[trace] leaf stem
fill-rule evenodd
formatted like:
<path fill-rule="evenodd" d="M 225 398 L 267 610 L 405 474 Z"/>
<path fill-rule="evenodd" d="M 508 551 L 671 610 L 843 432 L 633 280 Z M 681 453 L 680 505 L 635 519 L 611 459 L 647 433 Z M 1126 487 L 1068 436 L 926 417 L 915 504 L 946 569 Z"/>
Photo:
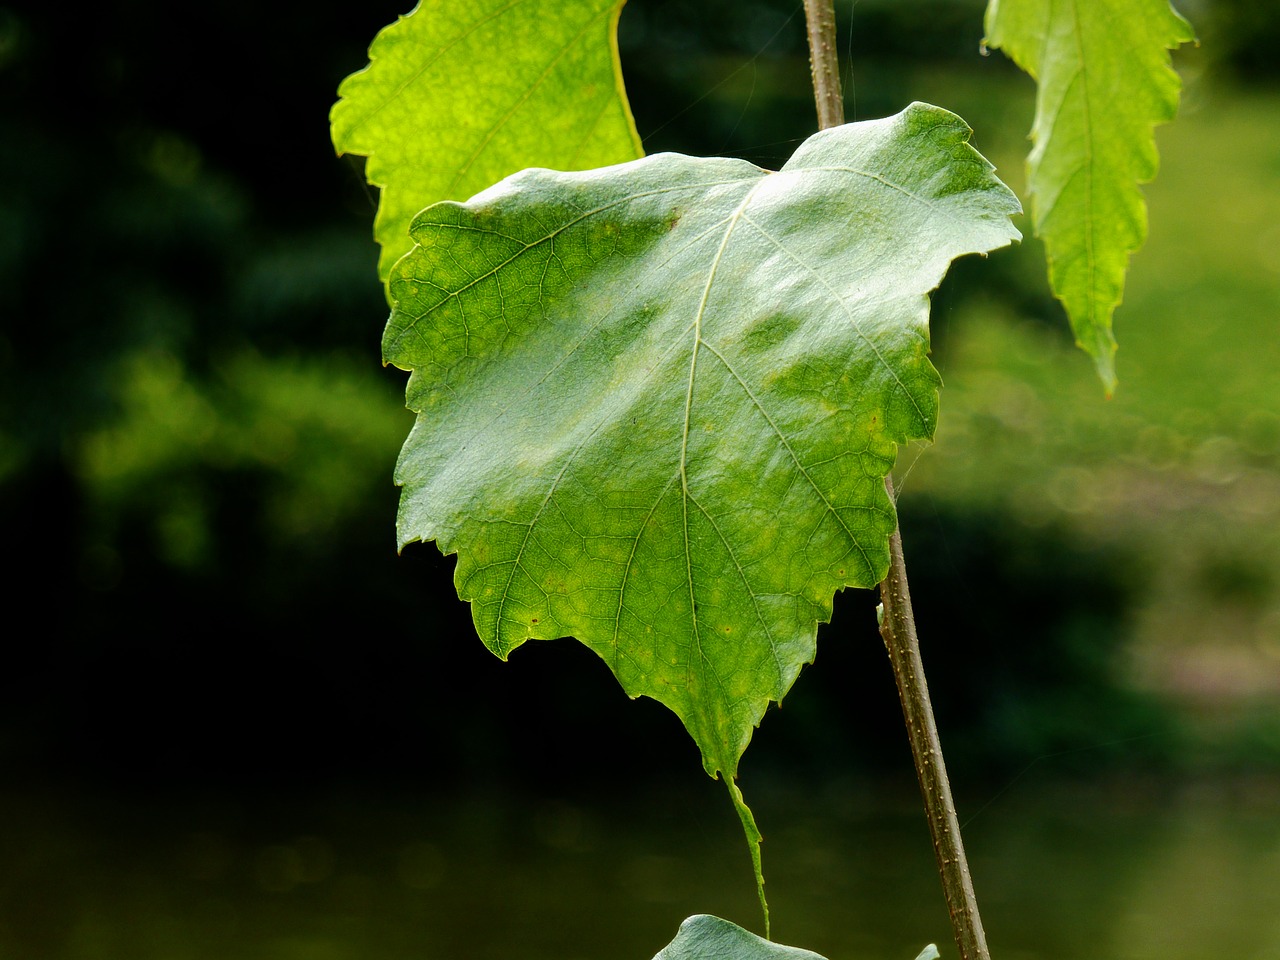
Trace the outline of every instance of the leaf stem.
<path fill-rule="evenodd" d="M 891 567 L 880 587 L 883 613 L 880 628 L 895 677 L 955 939 L 962 960 L 990 960 L 927 687 L 910 598 L 900 532 L 896 527 L 889 541 Z M 821 130 L 844 123 L 833 0 L 804 0 L 815 100 Z M 894 499 L 892 479 L 886 476 L 885 485 L 890 498 Z"/>
<path fill-rule="evenodd" d="M 961 836 L 921 658 L 905 568 L 900 532 L 896 528 L 890 539 L 890 569 L 880 587 L 883 613 L 879 627 L 895 676 L 944 891 L 961 960 L 989 960 L 989 954 Z M 886 477 L 886 489 L 893 498 L 892 480 Z"/>
<path fill-rule="evenodd" d="M 765 940 L 770 939 L 770 915 L 764 887 L 765 883 L 762 867 L 760 847 L 763 838 L 737 784 L 732 776 L 725 774 L 724 778 L 734 807 L 740 819 L 747 839 L 757 886 L 757 894 L 763 915 Z"/>
<path fill-rule="evenodd" d="M 810 53 L 812 78 L 820 130 L 844 124 L 843 98 L 840 81 L 834 8 L 832 0 L 804 0 L 805 15 Z"/>

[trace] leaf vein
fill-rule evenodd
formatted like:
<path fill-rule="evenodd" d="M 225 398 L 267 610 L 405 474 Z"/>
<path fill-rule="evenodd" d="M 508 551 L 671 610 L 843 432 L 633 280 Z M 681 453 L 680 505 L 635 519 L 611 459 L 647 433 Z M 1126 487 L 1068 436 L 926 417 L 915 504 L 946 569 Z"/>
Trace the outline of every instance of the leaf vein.
<path fill-rule="evenodd" d="M 849 308 L 844 299 L 826 280 L 817 270 L 798 257 L 788 248 L 756 222 L 746 217 L 751 225 L 780 251 L 814 278 L 840 307 L 842 311 L 849 320 L 855 332 L 869 348 L 876 359 L 906 396 L 923 422 L 927 423 L 928 418 L 917 402 L 914 396 L 907 388 L 872 338 L 865 333 L 858 318 Z"/>
<path fill-rule="evenodd" d="M 731 559 L 749 598 L 757 620 L 767 639 L 777 672 L 778 688 L 782 687 L 784 672 L 778 643 L 760 608 L 757 596 L 753 590 L 745 569 L 739 560 L 730 542 L 725 536 L 713 515 L 694 497 L 690 497 L 691 501 L 708 521 Z"/>

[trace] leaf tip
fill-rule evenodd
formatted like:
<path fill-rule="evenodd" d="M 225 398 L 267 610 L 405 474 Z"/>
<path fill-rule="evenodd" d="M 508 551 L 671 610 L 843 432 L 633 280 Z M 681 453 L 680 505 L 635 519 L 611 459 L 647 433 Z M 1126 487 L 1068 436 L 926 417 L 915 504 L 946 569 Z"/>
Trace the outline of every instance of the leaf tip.
<path fill-rule="evenodd" d="M 763 913 L 764 935 L 765 940 L 770 939 L 770 916 L 765 890 L 765 879 L 763 873 L 760 848 L 763 842 L 763 837 L 757 825 L 753 815 L 733 777 L 726 775 L 724 779 L 730 794 L 731 800 L 741 822 L 748 845 L 754 873 L 759 903 Z"/>
<path fill-rule="evenodd" d="M 1169 49 L 1174 49 L 1185 43 L 1192 43 L 1198 47 L 1200 42 L 1193 25 L 1170 3 L 1169 11 L 1173 24 L 1170 37 Z"/>
<path fill-rule="evenodd" d="M 1112 398 L 1118 383 L 1114 360 L 1116 349 L 1113 344 L 1107 348 L 1096 351 L 1091 350 L 1083 344 L 1077 344 L 1093 357 L 1095 370 L 1102 384 L 1105 395 L 1108 400 Z"/>

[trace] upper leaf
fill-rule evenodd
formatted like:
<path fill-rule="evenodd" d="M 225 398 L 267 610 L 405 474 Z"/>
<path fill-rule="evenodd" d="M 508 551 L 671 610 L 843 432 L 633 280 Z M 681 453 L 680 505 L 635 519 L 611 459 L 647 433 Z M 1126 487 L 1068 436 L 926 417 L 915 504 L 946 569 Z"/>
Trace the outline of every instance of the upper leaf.
<path fill-rule="evenodd" d="M 415 10 L 380 32 L 369 49 L 371 65 L 343 81 L 330 117 L 332 138 L 339 153 L 367 155 L 366 177 L 382 189 L 374 234 L 381 245 L 380 274 L 385 281 L 393 263 L 412 246 L 407 230 L 414 214 L 435 201 L 465 198 L 522 168 L 538 165 L 576 171 L 630 160 L 643 154 L 625 96 L 617 53 L 616 26 L 624 0 L 421 0 Z"/>
<path fill-rule="evenodd" d="M 1158 162 L 1152 127 L 1175 117 L 1181 82 L 1170 66 L 1168 50 L 1195 39 L 1190 25 L 1163 0 L 990 0 L 986 15 L 986 44 L 1002 49 L 1039 83 L 1028 168 L 1028 189 L 1035 232 L 1045 240 L 1052 289 L 1065 306 L 1079 346 L 1091 356 L 1109 394 L 1116 384 L 1112 316 L 1121 299 L 1129 255 L 1140 247 L 1146 236 L 1146 211 L 1139 185 L 1154 178 Z"/>
<path fill-rule="evenodd" d="M 883 484 L 899 443 L 934 432 L 938 376 L 926 358 L 928 299 L 954 257 L 1005 245 L 1019 235 L 1008 220 L 1019 204 L 969 143 L 964 121 L 938 108 L 917 104 L 893 118 L 837 128 L 811 137 L 779 173 L 769 173 L 743 161 L 664 155 L 579 174 L 526 170 L 464 203 L 439 203 L 414 218 L 415 249 L 396 265 L 390 286 L 394 307 L 383 341 L 386 360 L 413 372 L 406 396 L 419 416 L 398 463 L 400 543 L 435 538 L 444 553 L 459 552 L 455 581 L 485 643 L 503 658 L 527 639 L 575 636 L 605 659 L 630 696 L 652 696 L 676 711 L 699 745 L 707 772 L 731 774 L 769 700 L 780 700 L 814 650 L 817 623 L 829 619 L 833 593 L 847 586 L 873 587 L 884 575 L 895 516 Z"/>

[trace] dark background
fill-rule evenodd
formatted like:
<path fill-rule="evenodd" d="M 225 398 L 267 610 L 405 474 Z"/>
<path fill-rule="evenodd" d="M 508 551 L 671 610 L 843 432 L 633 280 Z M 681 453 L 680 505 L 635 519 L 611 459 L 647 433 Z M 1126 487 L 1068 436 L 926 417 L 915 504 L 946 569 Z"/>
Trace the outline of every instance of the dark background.
<path fill-rule="evenodd" d="M 450 583 L 452 563 L 427 544 L 394 553 L 392 464 L 409 419 L 398 407 L 403 375 L 379 367 L 378 341 L 386 313 L 370 234 L 375 202 L 352 158 L 335 159 L 326 120 L 339 80 L 365 64 L 367 43 L 404 8 L 388 2 L 341 5 L 282 1 L 174 8 L 147 2 L 102 2 L 74 12 L 55 4 L 0 4 L 0 528 L 6 548 L 4 665 L 0 670 L 0 774 L 12 782 L 150 792 L 187 787 L 256 790 L 354 783 L 448 790 L 479 784 L 556 793 L 697 774 L 698 755 L 674 718 L 653 702 L 629 703 L 600 661 L 571 641 L 526 645 L 504 666 L 482 648 Z M 1063 530 L 1005 530 L 999 519 L 904 502 L 903 521 L 926 658 L 953 763 L 998 780 L 1048 756 L 1063 771 L 1175 765 L 1175 723 L 1160 706 L 1119 684 L 1115 664 L 1133 572 L 1120 552 L 1082 546 Z M 633 2 L 623 16 L 621 44 L 634 112 L 648 150 L 738 154 L 774 166 L 813 128 L 798 2 Z M 911 776 L 891 679 L 874 625 L 870 595 L 838 597 L 835 625 L 820 632 L 818 668 L 805 671 L 784 710 L 767 718 L 743 770 L 803 780 L 856 771 Z M 845 39 L 877 81 L 857 85 L 857 115 L 878 116 L 903 106 L 899 77 L 911 63 L 977 60 L 981 4 L 865 2 Z M 1190 11 L 1220 76 L 1274 85 L 1280 20 L 1272 7 L 1232 0 Z M 110 471 L 102 458 L 124 436 L 139 451 L 132 468 Z M 136 414 L 145 399 L 176 417 L 170 432 L 147 427 Z M 978 282 L 963 264 L 938 299 L 968 297 Z M 729 64 L 750 60 L 757 89 L 743 96 Z M 995 295 L 1015 300 L 1048 296 L 1010 280 Z M 298 382 L 297 409 L 272 392 Z M 801 83 L 768 86 L 763 67 Z M 704 97 L 708 75 L 727 81 Z"/>

